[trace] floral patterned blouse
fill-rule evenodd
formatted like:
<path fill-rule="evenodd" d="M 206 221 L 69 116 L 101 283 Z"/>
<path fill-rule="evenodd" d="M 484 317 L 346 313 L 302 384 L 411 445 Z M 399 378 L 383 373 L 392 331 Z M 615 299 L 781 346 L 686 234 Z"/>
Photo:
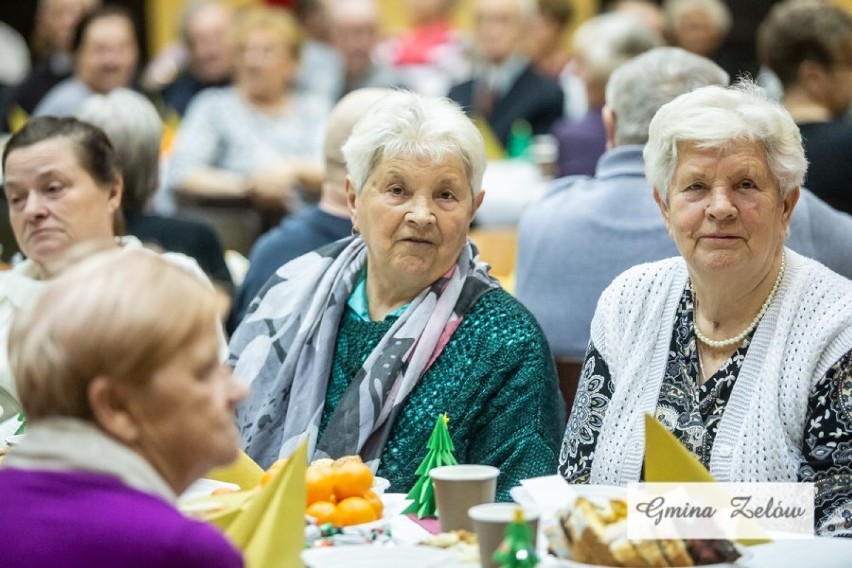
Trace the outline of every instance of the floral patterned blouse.
<path fill-rule="evenodd" d="M 852 536 L 852 349 L 831 366 L 810 393 L 798 481 L 816 483 L 816 529 L 822 534 L 843 534 Z M 693 324 L 693 296 L 690 288 L 686 286 L 677 309 L 666 368 L 655 414 L 657 419 L 669 430 L 709 469 L 711 453 L 717 430 L 754 333 L 747 337 L 733 355 L 703 384 L 699 384 L 700 373 Z M 559 471 L 570 483 L 585 483 L 589 481 L 596 443 L 603 424 L 604 415 L 614 390 L 607 363 L 591 342 L 584 363 L 582 376 L 561 449 Z"/>

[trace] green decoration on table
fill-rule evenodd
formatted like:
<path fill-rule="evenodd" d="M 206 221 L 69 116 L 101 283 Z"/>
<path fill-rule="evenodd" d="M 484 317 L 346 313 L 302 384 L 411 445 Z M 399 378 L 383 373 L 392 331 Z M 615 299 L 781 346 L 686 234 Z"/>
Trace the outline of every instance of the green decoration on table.
<path fill-rule="evenodd" d="M 531 161 L 532 129 L 530 123 L 525 120 L 520 119 L 513 122 L 510 129 L 510 133 L 507 145 L 507 154 L 509 158 L 516 159 L 521 159 Z"/>
<path fill-rule="evenodd" d="M 20 424 L 19 425 L 14 434 L 16 435 L 25 433 L 26 425 L 25 416 L 23 412 L 19 412 L 17 419 Z"/>
<path fill-rule="evenodd" d="M 493 559 L 501 568 L 531 568 L 536 566 L 539 560 L 535 548 L 535 541 L 531 527 L 524 519 L 523 510 L 519 507 L 515 510 L 514 521 L 507 526 L 505 538 L 494 553 Z"/>
<path fill-rule="evenodd" d="M 406 497 L 413 501 L 402 513 L 415 513 L 418 518 L 436 515 L 436 510 L 433 483 L 429 474 L 432 469 L 436 467 L 459 464 L 453 455 L 454 446 L 447 427 L 450 418 L 445 413 L 438 416 L 432 433 L 427 443 L 428 453 L 416 471 L 419 478 Z"/>

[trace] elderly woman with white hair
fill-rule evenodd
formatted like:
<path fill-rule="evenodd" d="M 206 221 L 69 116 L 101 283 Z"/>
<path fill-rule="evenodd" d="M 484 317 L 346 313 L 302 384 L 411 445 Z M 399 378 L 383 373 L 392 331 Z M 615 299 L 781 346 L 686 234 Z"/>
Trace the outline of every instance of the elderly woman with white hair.
<path fill-rule="evenodd" d="M 561 449 L 559 470 L 569 481 L 614 484 L 637 481 L 643 476 L 644 432 L 635 426 L 644 413 L 651 413 L 722 482 L 812 482 L 816 484 L 816 530 L 823 535 L 852 535 L 849 449 L 852 445 L 852 282 L 783 246 L 807 165 L 800 135 L 789 113 L 748 82 L 730 88 L 706 87 L 681 96 L 661 108 L 652 121 L 644 155 L 655 198 L 681 256 L 632 268 L 619 276 L 601 296 L 591 327 L 591 339 L 578 392 Z"/>
<path fill-rule="evenodd" d="M 251 305 L 232 339 L 230 362 L 239 376 L 252 382 L 249 397 L 237 411 L 247 452 L 264 466 L 291 452 L 306 434 L 312 457 L 358 454 L 380 475 L 390 479 L 392 491 L 408 491 L 414 484 L 436 416 L 446 412 L 458 462 L 499 466 L 498 499 L 508 500 L 508 490 L 521 479 L 553 473 L 565 414 L 547 341 L 532 316 L 491 277 L 468 238 L 468 228 L 485 194 L 480 190 L 486 159 L 483 141 L 473 123 L 450 101 L 397 91 L 375 103 L 358 122 L 342 150 L 349 173 L 344 184 L 356 234 L 294 260 L 279 269 Z"/>

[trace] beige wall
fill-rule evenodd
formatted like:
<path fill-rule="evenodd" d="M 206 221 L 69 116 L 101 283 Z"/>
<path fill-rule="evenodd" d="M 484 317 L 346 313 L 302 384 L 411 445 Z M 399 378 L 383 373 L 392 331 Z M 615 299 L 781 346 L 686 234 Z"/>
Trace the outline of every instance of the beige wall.
<path fill-rule="evenodd" d="M 407 20 L 405 16 L 405 0 L 377 0 L 381 6 L 384 16 L 384 25 L 386 30 L 391 32 L 402 29 L 407 26 Z M 572 2 L 576 8 L 577 14 L 576 22 L 581 22 L 597 12 L 599 4 L 599 0 L 565 0 Z M 458 0 L 458 5 L 456 21 L 462 27 L 469 28 L 471 23 L 471 8 L 474 0 Z"/>
<path fill-rule="evenodd" d="M 391 32 L 404 28 L 407 24 L 405 16 L 405 2 L 401 0 L 377 0 L 382 7 L 382 12 L 385 17 L 385 29 Z M 596 14 L 600 3 L 599 0 L 565 0 L 572 2 L 576 8 L 577 16 L 574 20 L 575 27 L 579 23 Z M 473 5 L 473 0 L 458 0 L 458 8 L 456 12 L 456 21 L 461 27 L 469 29 L 471 24 L 471 9 Z"/>
<path fill-rule="evenodd" d="M 170 43 L 177 39 L 178 31 L 178 22 L 181 10 L 188 0 L 147 0 L 146 8 L 148 28 L 148 46 L 150 54 L 155 54 Z M 225 0 L 229 3 L 238 6 L 254 3 L 257 0 Z"/>
<path fill-rule="evenodd" d="M 165 46 L 177 38 L 177 22 L 182 8 L 188 0 L 147 0 L 149 53 L 155 54 Z M 382 10 L 382 25 L 384 34 L 391 35 L 405 28 L 408 24 L 405 12 L 405 0 L 377 0 Z M 575 6 L 577 11 L 576 24 L 596 13 L 599 4 L 599 0 L 571 0 Z M 461 27 L 469 28 L 471 23 L 471 7 L 474 0 L 459 0 L 456 20 Z M 232 4 L 238 6 L 254 3 L 259 0 L 226 0 Z M 851 3 L 852 0 L 841 0 Z"/>
<path fill-rule="evenodd" d="M 163 47 L 175 39 L 177 30 L 177 22 L 181 9 L 188 0 L 147 0 L 149 53 L 155 54 Z M 383 16 L 382 20 L 383 30 L 387 36 L 407 27 L 408 22 L 405 13 L 405 0 L 377 0 L 381 7 Z M 570 0 L 576 8 L 575 26 L 598 12 L 600 0 Z M 465 28 L 469 28 L 471 23 L 471 7 L 474 0 L 459 0 L 459 6 L 456 19 L 459 25 Z M 234 5 L 239 6 L 254 3 L 260 0 L 225 0 Z M 835 4 L 841 5 L 852 12 L 852 0 L 833 0 Z"/>

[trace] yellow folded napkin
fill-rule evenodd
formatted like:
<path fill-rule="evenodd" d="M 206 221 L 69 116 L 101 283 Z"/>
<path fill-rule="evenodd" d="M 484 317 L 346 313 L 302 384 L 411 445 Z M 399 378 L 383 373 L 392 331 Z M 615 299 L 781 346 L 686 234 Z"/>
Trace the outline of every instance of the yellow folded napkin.
<path fill-rule="evenodd" d="M 471 119 L 482 136 L 488 160 L 501 160 L 506 158 L 506 151 L 502 144 L 488 123 L 487 120 L 480 116 L 476 116 Z"/>
<path fill-rule="evenodd" d="M 246 568 L 303 567 L 300 555 L 304 548 L 306 489 L 307 450 L 306 441 L 303 441 L 278 473 L 274 475 L 267 485 L 249 500 L 227 526 L 225 533 L 243 553 Z"/>
<path fill-rule="evenodd" d="M 233 483 L 239 485 L 241 490 L 247 490 L 252 489 L 258 486 L 264 471 L 261 467 L 248 456 L 244 451 L 240 450 L 239 455 L 234 462 L 226 466 L 220 467 L 210 471 L 205 477 L 219 481 Z"/>
<path fill-rule="evenodd" d="M 18 105 L 14 105 L 9 111 L 7 116 L 7 120 L 10 127 L 10 132 L 15 133 L 23 127 L 29 119 L 29 114 L 22 108 Z"/>
<path fill-rule="evenodd" d="M 645 460 L 644 465 L 645 481 L 649 483 L 682 482 L 713 482 L 717 481 L 698 459 L 669 431 L 651 414 L 645 414 Z M 745 545 L 753 545 L 771 542 L 771 539 L 741 539 L 736 541 Z"/>
<path fill-rule="evenodd" d="M 717 481 L 698 459 L 669 431 L 651 414 L 645 414 L 645 436 L 646 440 L 645 459 L 645 482 L 712 482 Z"/>
<path fill-rule="evenodd" d="M 211 523 L 224 532 L 243 510 L 249 501 L 259 492 L 260 488 L 251 490 L 225 494 L 200 497 L 178 503 L 179 509 L 185 514 L 191 517 Z"/>

